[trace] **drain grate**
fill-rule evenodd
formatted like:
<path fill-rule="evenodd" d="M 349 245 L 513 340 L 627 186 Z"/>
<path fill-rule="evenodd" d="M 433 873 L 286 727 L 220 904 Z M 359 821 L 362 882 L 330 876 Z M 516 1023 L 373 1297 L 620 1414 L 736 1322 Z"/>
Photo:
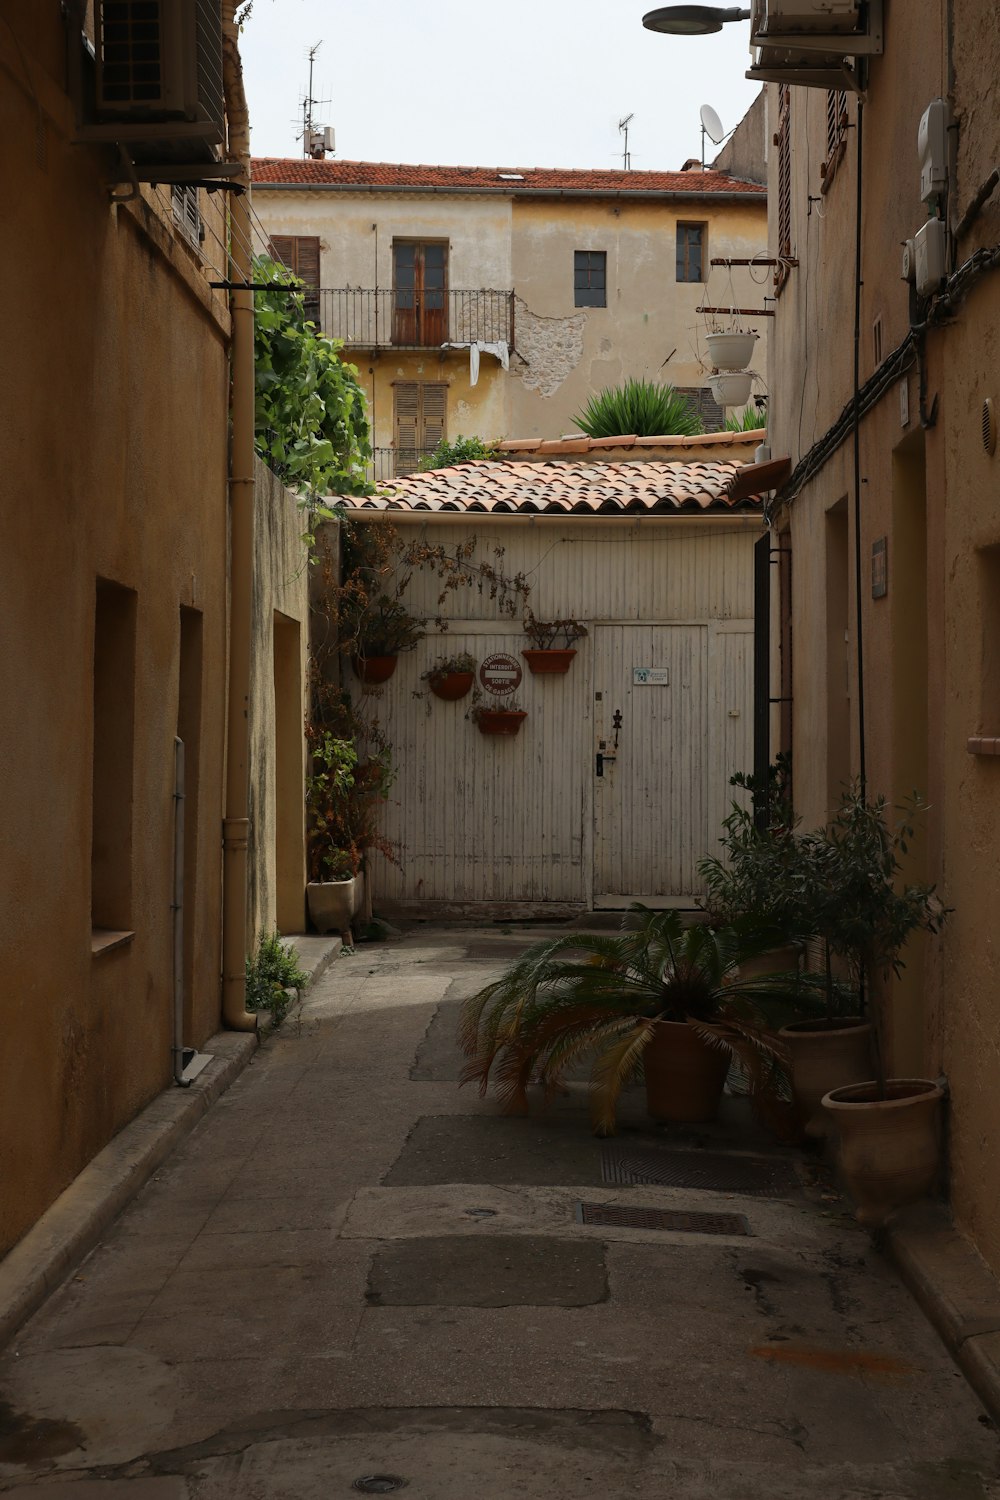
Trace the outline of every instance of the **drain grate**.
<path fill-rule="evenodd" d="M 392 1493 L 407 1487 L 408 1481 L 398 1476 L 390 1475 L 371 1475 L 356 1479 L 353 1483 L 352 1488 L 358 1491 L 377 1494 Z"/>
<path fill-rule="evenodd" d="M 602 1147 L 602 1181 L 622 1186 L 647 1184 L 764 1197 L 780 1197 L 801 1191 L 802 1185 L 792 1165 L 784 1161 L 704 1151 L 641 1149 L 613 1143 Z"/>
<path fill-rule="evenodd" d="M 663 1231 L 726 1235 L 750 1235 L 751 1231 L 746 1217 L 742 1214 L 730 1213 L 691 1212 L 611 1205 L 604 1205 L 584 1202 L 577 1205 L 577 1220 L 585 1224 L 630 1227 Z"/>

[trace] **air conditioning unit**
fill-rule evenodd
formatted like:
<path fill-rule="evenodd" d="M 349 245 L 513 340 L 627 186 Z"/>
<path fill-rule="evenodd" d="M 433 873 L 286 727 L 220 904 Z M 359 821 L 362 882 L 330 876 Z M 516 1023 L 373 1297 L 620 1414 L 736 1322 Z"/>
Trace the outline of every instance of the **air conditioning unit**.
<path fill-rule="evenodd" d="M 810 52 L 823 54 L 823 66 L 828 70 L 844 59 L 882 53 L 883 0 L 752 0 L 750 46 L 766 54 L 757 60 L 759 64 L 769 67 L 781 67 L 780 51 L 786 51 L 797 61 L 799 53 Z"/>
<path fill-rule="evenodd" d="M 143 125 L 174 120 L 219 127 L 223 117 L 221 22 L 219 0 L 97 0 L 95 19 L 96 83 L 95 115 L 98 121 Z"/>

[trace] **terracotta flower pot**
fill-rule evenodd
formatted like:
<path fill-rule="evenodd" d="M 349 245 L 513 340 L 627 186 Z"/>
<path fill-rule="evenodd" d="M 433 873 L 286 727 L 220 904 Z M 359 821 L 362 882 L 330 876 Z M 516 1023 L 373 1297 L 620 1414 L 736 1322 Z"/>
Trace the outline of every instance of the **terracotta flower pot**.
<path fill-rule="evenodd" d="M 653 1039 L 642 1052 L 648 1114 L 656 1121 L 678 1123 L 707 1122 L 716 1118 L 723 1088 L 731 1060 L 729 1052 L 705 1042 L 687 1022 L 660 1021 Z"/>
<path fill-rule="evenodd" d="M 452 672 L 429 677 L 428 684 L 432 692 L 439 698 L 446 701 L 456 701 L 466 696 L 472 687 L 474 679 L 474 672 Z"/>
<path fill-rule="evenodd" d="M 871 1051 L 871 1025 L 860 1017 L 845 1017 L 830 1021 L 824 1019 L 795 1022 L 780 1029 L 778 1034 L 789 1055 L 793 1090 L 806 1135 L 818 1141 L 829 1133 L 830 1121 L 822 1106 L 823 1097 L 832 1090 L 869 1078 L 873 1070 Z"/>
<path fill-rule="evenodd" d="M 378 684 L 387 681 L 393 674 L 396 668 L 398 656 L 394 655 L 376 655 L 363 658 L 357 656 L 353 658 L 353 665 L 356 675 L 364 682 L 370 684 Z"/>
<path fill-rule="evenodd" d="M 577 652 L 575 648 L 523 649 L 521 653 L 525 659 L 531 672 L 536 675 L 549 674 L 566 674 Z"/>
<path fill-rule="evenodd" d="M 888 1079 L 886 1099 L 878 1099 L 875 1081 L 856 1083 L 829 1092 L 822 1101 L 839 1134 L 839 1162 L 842 1179 L 856 1206 L 856 1219 L 869 1227 L 882 1226 L 896 1209 L 925 1196 L 937 1177 L 940 1147 L 937 1117 L 943 1092 L 934 1082 L 918 1079 Z"/>
<path fill-rule="evenodd" d="M 487 735 L 499 735 L 514 736 L 518 734 L 522 722 L 527 716 L 526 711 L 514 710 L 481 710 L 476 720 L 480 733 Z"/>

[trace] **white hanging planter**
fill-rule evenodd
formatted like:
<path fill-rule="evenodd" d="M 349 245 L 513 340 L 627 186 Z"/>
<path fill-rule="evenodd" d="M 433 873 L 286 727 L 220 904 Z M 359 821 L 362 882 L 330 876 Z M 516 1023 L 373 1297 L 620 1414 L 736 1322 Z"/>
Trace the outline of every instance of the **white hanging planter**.
<path fill-rule="evenodd" d="M 709 376 L 708 383 L 715 401 L 722 407 L 745 407 L 749 399 L 753 377 L 749 371 L 736 373 L 726 373 Z"/>
<path fill-rule="evenodd" d="M 750 363 L 758 337 L 754 332 L 717 332 L 704 335 L 712 365 L 720 371 L 744 371 Z"/>

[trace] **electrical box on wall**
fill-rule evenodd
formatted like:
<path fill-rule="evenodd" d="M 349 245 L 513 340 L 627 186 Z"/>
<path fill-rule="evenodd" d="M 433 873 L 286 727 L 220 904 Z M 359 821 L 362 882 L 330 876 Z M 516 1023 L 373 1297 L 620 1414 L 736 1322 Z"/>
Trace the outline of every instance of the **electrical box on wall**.
<path fill-rule="evenodd" d="M 904 242 L 901 260 L 901 279 L 911 284 L 915 282 L 915 248 L 913 239 L 908 239 Z"/>
<path fill-rule="evenodd" d="M 944 193 L 947 183 L 947 147 L 948 107 L 944 100 L 936 99 L 929 104 L 921 119 L 918 130 L 918 155 L 920 163 L 920 193 L 923 203 L 931 203 Z"/>
<path fill-rule="evenodd" d="M 921 297 L 929 296 L 940 288 L 946 273 L 946 237 L 944 221 L 930 218 L 914 237 L 916 290 Z"/>

